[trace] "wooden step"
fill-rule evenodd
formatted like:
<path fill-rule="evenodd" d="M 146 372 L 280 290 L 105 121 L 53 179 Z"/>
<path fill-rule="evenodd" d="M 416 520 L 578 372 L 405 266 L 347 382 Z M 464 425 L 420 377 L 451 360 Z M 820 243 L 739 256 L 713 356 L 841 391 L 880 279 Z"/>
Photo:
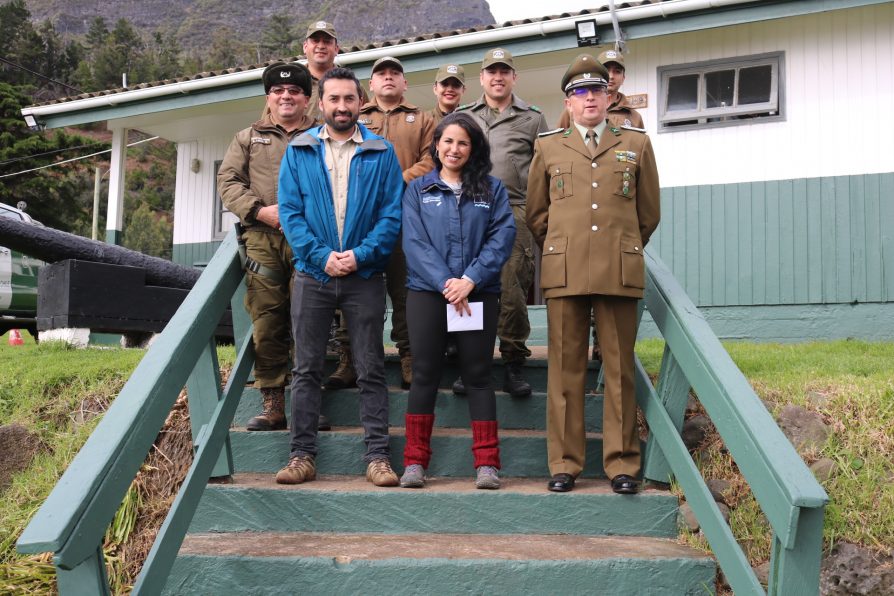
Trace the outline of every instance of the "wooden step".
<path fill-rule="evenodd" d="M 298 485 L 277 485 L 272 474 L 249 473 L 234 475 L 232 484 L 211 484 L 206 489 L 190 528 L 190 532 L 264 530 L 275 531 L 356 532 L 550 533 L 593 535 L 634 535 L 658 537 L 677 537 L 678 498 L 666 490 L 647 489 L 634 496 L 614 494 L 607 480 L 584 478 L 578 482 L 573 492 L 560 494 L 546 490 L 547 478 L 502 477 L 502 489 L 495 491 L 476 490 L 472 478 L 430 477 L 424 489 L 381 488 L 373 486 L 362 476 L 322 475 L 313 481 Z"/>
<path fill-rule="evenodd" d="M 187 536 L 167 584 L 166 593 L 337 594 L 557 594 L 566 593 L 633 594 L 713 594 L 715 563 L 710 557 L 671 540 L 652 538 L 533 534 L 524 536 L 497 534 L 410 533 L 391 534 L 343 533 L 240 532 L 195 534 Z"/>

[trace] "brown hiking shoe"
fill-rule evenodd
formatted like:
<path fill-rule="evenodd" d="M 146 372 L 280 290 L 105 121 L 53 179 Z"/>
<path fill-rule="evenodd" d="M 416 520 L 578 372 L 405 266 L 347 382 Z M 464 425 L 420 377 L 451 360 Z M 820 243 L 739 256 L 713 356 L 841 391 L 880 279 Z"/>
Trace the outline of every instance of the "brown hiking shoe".
<path fill-rule="evenodd" d="M 383 487 L 387 487 L 398 486 L 399 482 L 398 476 L 392 469 L 389 461 L 384 458 L 372 460 L 368 465 L 366 475 L 367 480 L 371 482 L 376 486 Z"/>
<path fill-rule="evenodd" d="M 263 413 L 249 420 L 246 426 L 247 431 L 267 431 L 282 430 L 286 429 L 287 425 L 284 408 L 284 388 L 280 387 L 276 388 L 262 388 L 261 391 L 263 402 Z"/>
<path fill-rule="evenodd" d="M 282 468 L 276 475 L 275 480 L 277 484 L 298 484 L 309 481 L 314 480 L 316 473 L 314 459 L 309 456 L 297 456 L 291 457 L 286 467 Z"/>
<path fill-rule="evenodd" d="M 343 345 L 340 349 L 340 355 L 338 367 L 329 378 L 324 383 L 323 388 L 327 390 L 335 390 L 356 387 L 357 375 L 353 364 L 351 350 Z"/>
<path fill-rule="evenodd" d="M 408 354 L 400 356 L 401 376 L 402 381 L 401 386 L 405 389 L 409 389 L 412 381 L 412 356 Z"/>

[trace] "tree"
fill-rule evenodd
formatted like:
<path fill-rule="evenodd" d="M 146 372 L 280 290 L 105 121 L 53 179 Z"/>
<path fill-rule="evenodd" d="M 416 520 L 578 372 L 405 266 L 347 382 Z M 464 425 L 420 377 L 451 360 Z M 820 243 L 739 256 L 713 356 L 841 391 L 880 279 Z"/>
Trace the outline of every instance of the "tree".
<path fill-rule="evenodd" d="M 0 179 L 0 202 L 16 205 L 18 201 L 25 201 L 31 215 L 46 225 L 67 231 L 81 231 L 90 227 L 90 215 L 82 200 L 92 185 L 92 176 L 85 174 L 83 164 L 75 162 L 68 164 Z M 16 173 L 80 154 L 75 150 L 64 152 L 57 151 L 92 143 L 87 139 L 59 131 L 52 134 L 30 131 L 21 117 L 20 109 L 30 103 L 29 98 L 22 90 L 0 81 L 0 164 L 0 175 Z"/>
<path fill-rule="evenodd" d="M 132 212 L 124 231 L 123 246 L 150 255 L 165 258 L 170 258 L 172 253 L 172 227 L 165 217 L 156 215 L 145 202 Z"/>
<path fill-rule="evenodd" d="M 93 78 L 96 84 L 103 89 L 120 87 L 122 82 L 122 74 L 126 73 L 128 77 L 128 84 L 146 80 L 149 69 L 147 60 L 144 54 L 144 44 L 142 38 L 127 19 L 122 18 L 117 21 L 113 30 L 109 34 L 106 42 L 102 47 L 93 49 Z"/>
<path fill-rule="evenodd" d="M 283 14 L 274 14 L 270 18 L 262 36 L 261 47 L 267 51 L 267 58 L 282 58 L 289 55 L 291 45 L 295 38 L 290 17 Z"/>

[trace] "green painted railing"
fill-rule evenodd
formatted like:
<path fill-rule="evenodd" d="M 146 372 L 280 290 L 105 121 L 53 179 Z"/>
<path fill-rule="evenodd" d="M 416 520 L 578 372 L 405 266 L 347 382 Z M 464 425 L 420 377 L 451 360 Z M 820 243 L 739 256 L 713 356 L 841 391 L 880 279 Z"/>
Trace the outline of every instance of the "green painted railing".
<path fill-rule="evenodd" d="M 241 301 L 244 295 L 243 270 L 234 233 L 230 233 L 163 332 L 159 335 L 98 425 L 17 542 L 19 553 L 53 552 L 60 594 L 110 594 L 102 550 L 103 537 L 127 490 L 144 461 L 182 388 L 187 385 L 195 451 L 193 463 L 149 554 L 134 590 L 135 594 L 160 594 L 208 478 L 232 473 L 228 439 L 229 427 L 254 360 L 254 348 L 250 336 L 250 324 Z M 214 331 L 230 303 L 238 356 L 225 387 L 221 390 Z"/>
<path fill-rule="evenodd" d="M 666 342 L 657 389 L 652 384 L 640 362 L 636 363 L 637 399 L 649 425 L 650 439 L 645 456 L 645 478 L 663 482 L 676 478 L 693 510 L 730 585 L 737 595 L 765 593 L 715 502 L 681 438 L 680 434 L 690 387 L 694 390 L 744 477 L 774 532 L 768 594 L 789 595 L 818 595 L 824 508 L 828 498 L 699 312 L 667 267 L 647 248 L 647 283 L 645 303 Z"/>

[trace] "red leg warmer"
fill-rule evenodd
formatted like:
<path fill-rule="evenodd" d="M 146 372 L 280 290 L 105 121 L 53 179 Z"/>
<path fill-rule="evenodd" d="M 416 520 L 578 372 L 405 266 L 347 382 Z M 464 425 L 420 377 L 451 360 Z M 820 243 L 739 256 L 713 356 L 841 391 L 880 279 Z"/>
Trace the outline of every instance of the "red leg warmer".
<path fill-rule="evenodd" d="M 433 425 L 434 425 L 434 415 L 428 414 L 405 414 L 406 442 L 404 452 L 404 465 L 418 464 L 427 469 L 431 458 L 431 449 L 430 445 Z"/>
<path fill-rule="evenodd" d="M 472 448 L 475 467 L 486 466 L 492 466 L 498 469 L 500 468 L 499 442 L 497 420 L 484 421 L 472 420 L 472 429 L 473 441 Z"/>

